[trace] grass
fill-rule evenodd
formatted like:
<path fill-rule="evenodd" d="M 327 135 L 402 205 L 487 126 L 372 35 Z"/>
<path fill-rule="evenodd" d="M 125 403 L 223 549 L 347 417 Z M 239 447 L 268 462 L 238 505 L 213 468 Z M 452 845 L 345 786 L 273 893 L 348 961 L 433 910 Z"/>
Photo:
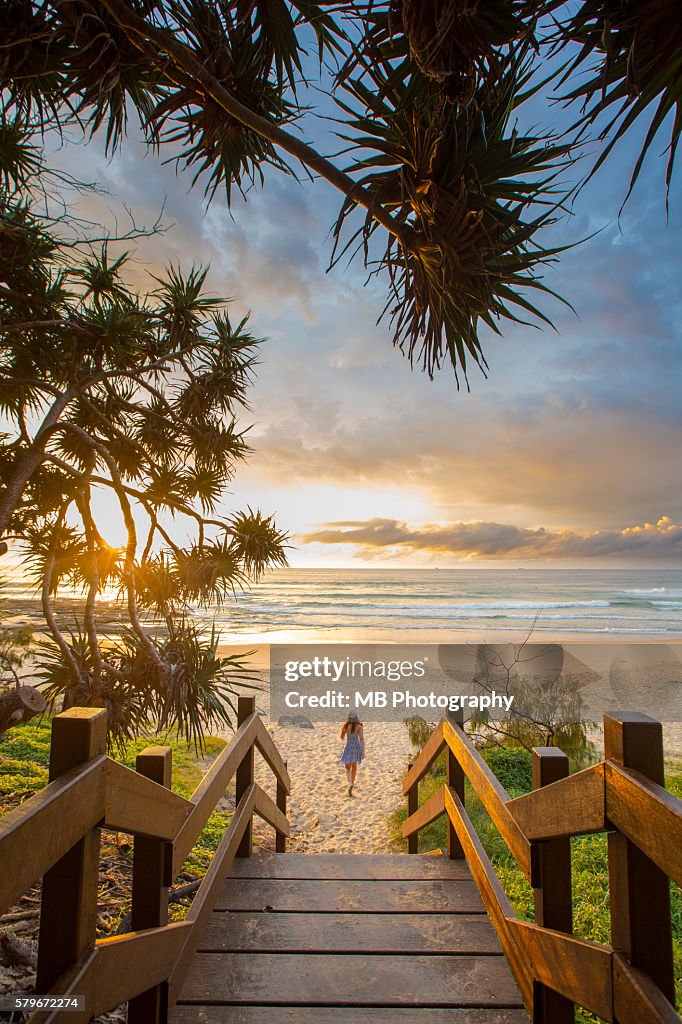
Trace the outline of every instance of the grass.
<path fill-rule="evenodd" d="M 48 717 L 10 729 L 0 740 L 0 815 L 4 814 L 33 793 L 47 785 L 49 760 L 51 721 Z M 134 768 L 137 754 L 152 742 L 160 742 L 172 746 L 173 756 L 172 790 L 185 798 L 189 797 L 205 773 L 209 764 L 225 746 L 225 741 L 215 737 L 207 737 L 203 754 L 199 758 L 194 749 L 174 735 L 161 740 L 145 738 L 134 741 L 116 759 L 130 768 Z M 183 869 L 199 875 L 204 873 L 229 821 L 229 815 L 221 811 L 213 811 Z"/>
<path fill-rule="evenodd" d="M 610 944 L 610 909 L 607 837 L 603 834 L 572 838 L 572 887 L 574 935 L 605 944 Z M 533 891 L 475 792 L 467 781 L 465 785 L 465 802 L 468 813 L 499 879 L 517 915 L 524 920 L 534 921 Z M 488 752 L 484 758 L 512 798 L 521 795 L 531 789 L 531 755 L 522 749 L 502 749 Z M 682 900 L 679 887 L 671 882 L 674 956 L 678 1007 L 682 1004 Z M 447 823 L 444 816 L 420 832 L 420 848 L 427 851 L 447 846 Z M 441 757 L 420 785 L 420 805 L 445 783 L 444 763 Z M 666 766 L 666 786 L 672 794 L 682 799 L 682 763 L 670 762 Z M 392 814 L 391 825 L 393 845 L 401 851 L 407 848 L 400 829 L 408 814 L 402 806 Z M 602 1019 L 580 1007 L 576 1014 L 577 1024 L 594 1024 Z"/>

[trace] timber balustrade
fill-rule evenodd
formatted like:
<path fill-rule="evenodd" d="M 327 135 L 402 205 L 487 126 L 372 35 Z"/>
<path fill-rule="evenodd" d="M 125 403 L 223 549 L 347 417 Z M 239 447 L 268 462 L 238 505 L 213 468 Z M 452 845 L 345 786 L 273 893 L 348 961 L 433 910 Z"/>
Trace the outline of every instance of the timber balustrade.
<path fill-rule="evenodd" d="M 517 981 L 533 1024 L 566 1024 L 573 1021 L 576 1004 L 615 1024 L 681 1024 L 675 1005 L 669 880 L 682 885 L 682 802 L 664 790 L 662 724 L 641 714 L 614 713 L 604 717 L 605 761 L 569 776 L 567 757 L 555 747 L 533 749 L 533 792 L 512 800 L 463 731 L 461 721 L 442 720 L 408 771 L 404 784 L 409 814 L 402 828 L 410 853 L 418 852 L 418 831 L 443 814 L 448 818 L 450 858 L 466 858 Z M 570 836 L 607 832 L 612 946 L 607 946 L 572 936 L 571 857 Z M 463 777 L 469 781 L 535 892 L 535 924 L 516 917 L 465 809 Z M 447 782 L 420 807 L 418 785 L 442 752 L 446 753 Z"/>
<path fill-rule="evenodd" d="M 43 995 L 85 995 L 86 1012 L 38 1011 L 30 1017 L 31 1024 L 80 1024 L 129 1000 L 128 1024 L 160 1024 L 167 1020 L 222 881 L 235 856 L 250 856 L 254 812 L 275 829 L 277 851 L 284 851 L 289 828 L 285 807 L 290 784 L 287 768 L 249 697 L 238 700 L 238 730 L 188 800 L 171 791 L 171 748 L 150 746 L 137 757 L 136 772 L 106 757 L 106 713 L 103 709 L 75 708 L 54 717 L 48 786 L 0 820 L 0 914 L 15 903 L 26 890 L 43 878 L 36 991 Z M 132 911 L 132 933 L 96 941 L 98 870 L 101 827 L 134 835 Z M 236 808 L 184 922 L 168 924 L 168 888 L 186 860 L 214 808 L 236 775 Z M 276 778 L 277 798 L 274 802 L 254 780 L 254 749 L 258 750 Z"/>

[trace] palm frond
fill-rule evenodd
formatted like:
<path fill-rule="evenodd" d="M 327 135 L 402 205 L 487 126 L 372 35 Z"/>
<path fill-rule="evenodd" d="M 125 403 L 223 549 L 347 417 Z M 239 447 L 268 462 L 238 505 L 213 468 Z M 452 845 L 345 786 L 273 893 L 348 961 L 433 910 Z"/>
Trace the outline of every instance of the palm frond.
<path fill-rule="evenodd" d="M 606 142 L 588 177 L 593 175 L 637 120 L 649 114 L 648 130 L 633 168 L 625 200 L 629 197 L 638 179 L 645 159 L 664 125 L 670 123 L 670 136 L 667 148 L 666 193 L 670 187 L 678 142 L 682 128 L 682 48 L 680 44 L 680 8 L 678 0 L 638 0 L 629 4 L 618 0 L 584 0 L 571 14 L 558 22 L 554 47 L 559 51 L 567 50 L 569 57 L 561 82 L 568 87 L 562 97 L 565 103 L 580 105 L 579 127 L 587 128 L 608 119 L 599 136 Z"/>

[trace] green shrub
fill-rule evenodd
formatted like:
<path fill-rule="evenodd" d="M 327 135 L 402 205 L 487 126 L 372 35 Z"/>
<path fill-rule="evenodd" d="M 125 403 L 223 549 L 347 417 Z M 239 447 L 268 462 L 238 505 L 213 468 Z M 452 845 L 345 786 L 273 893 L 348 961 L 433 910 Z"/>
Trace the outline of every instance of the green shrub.
<path fill-rule="evenodd" d="M 532 787 L 532 755 L 525 749 L 518 747 L 514 748 L 500 747 L 485 751 L 484 758 L 488 765 L 507 791 L 514 796 L 528 792 Z"/>

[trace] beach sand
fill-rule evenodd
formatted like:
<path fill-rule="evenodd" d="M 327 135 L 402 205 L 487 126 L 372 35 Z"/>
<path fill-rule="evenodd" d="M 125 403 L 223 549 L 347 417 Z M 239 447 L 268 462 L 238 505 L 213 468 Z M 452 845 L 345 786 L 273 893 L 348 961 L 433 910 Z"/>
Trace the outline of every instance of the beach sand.
<path fill-rule="evenodd" d="M 293 786 L 287 809 L 291 827 L 290 851 L 297 852 L 379 853 L 391 850 L 390 814 L 405 801 L 401 790 L 407 764 L 416 755 L 403 722 L 366 722 L 365 727 L 367 758 L 359 769 L 353 797 L 348 797 L 345 772 L 338 760 L 344 745 L 339 736 L 342 716 L 336 722 L 316 722 L 305 728 L 268 720 L 269 696 L 265 689 L 257 694 L 257 703 L 276 745 L 287 762 Z M 634 666 L 634 679 L 629 672 L 614 674 L 613 656 L 623 639 L 598 645 L 602 650 L 590 654 L 591 671 L 580 674 L 584 664 L 566 662 L 569 670 L 573 668 L 588 707 L 594 709 L 595 728 L 590 730 L 597 758 L 602 756 L 602 708 L 617 708 L 622 697 L 630 701 L 633 710 L 646 711 L 648 701 L 670 709 L 672 717 L 680 718 L 678 693 L 682 690 L 682 665 L 670 647 L 642 649 L 641 663 Z M 667 758 L 682 760 L 682 722 L 664 721 L 664 747 Z M 221 653 L 249 653 L 252 666 L 265 674 L 269 666 L 269 652 L 266 646 L 221 649 Z M 272 774 L 259 756 L 257 760 L 257 779 L 271 796 L 275 796 Z M 256 842 L 271 849 L 274 845 L 273 829 L 260 823 L 255 828 Z M 558 638 L 571 645 L 569 649 L 582 656 L 586 648 L 565 636 Z M 659 652 L 668 658 L 651 662 Z M 671 691 L 677 699 L 670 702 Z"/>
<path fill-rule="evenodd" d="M 291 829 L 290 852 L 333 853 L 381 853 L 390 850 L 389 816 L 403 801 L 402 784 L 409 758 L 414 752 L 405 727 L 402 723 L 371 723 L 365 725 L 366 759 L 359 768 L 353 796 L 348 796 L 345 770 L 338 760 L 345 743 L 339 738 L 340 723 L 315 723 L 313 729 L 269 724 L 268 728 L 283 758 L 287 761 L 292 787 L 288 808 Z M 273 796 L 272 773 L 259 757 L 256 780 Z M 258 833 L 268 841 L 260 827 Z"/>

